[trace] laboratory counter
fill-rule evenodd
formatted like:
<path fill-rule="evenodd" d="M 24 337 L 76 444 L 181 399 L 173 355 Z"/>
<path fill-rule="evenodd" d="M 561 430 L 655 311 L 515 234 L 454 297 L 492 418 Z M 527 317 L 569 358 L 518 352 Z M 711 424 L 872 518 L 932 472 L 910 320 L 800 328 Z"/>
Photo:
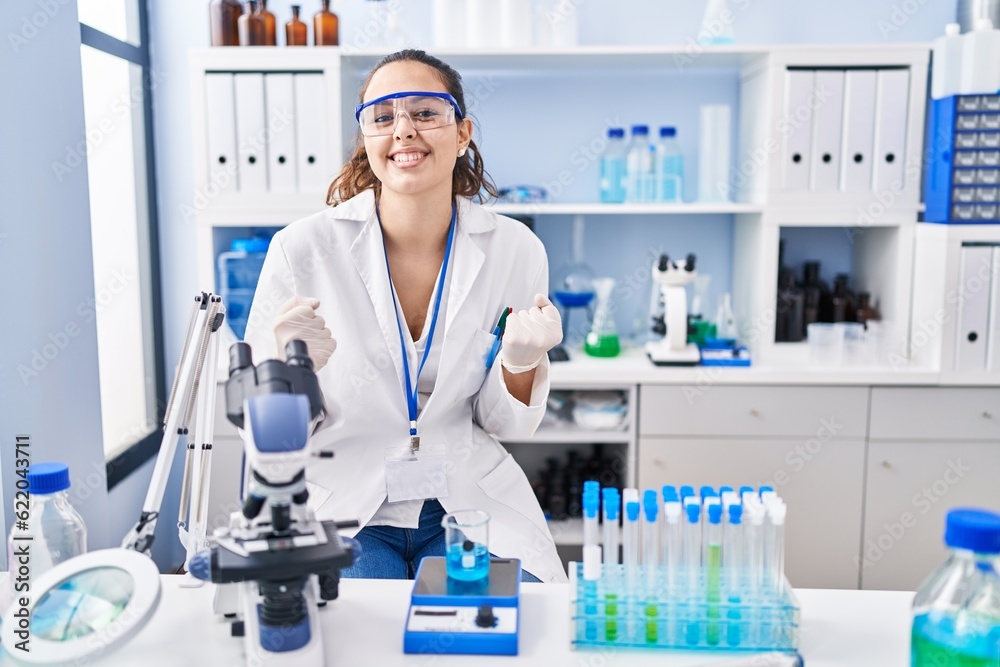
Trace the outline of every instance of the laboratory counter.
<path fill-rule="evenodd" d="M 344 580 L 338 598 L 320 613 L 328 667 L 369 665 L 411 667 L 459 665 L 499 665 L 524 664 L 548 667 L 651 666 L 693 667 L 731 658 L 736 654 L 612 649 L 572 651 L 569 644 L 568 584 L 523 584 L 521 596 L 521 633 L 518 657 L 407 655 L 402 652 L 403 627 L 413 582 L 397 580 Z M 800 651 L 807 667 L 907 667 L 909 660 L 911 592 L 801 589 L 796 591 L 802 610 Z M 87 663 L 91 667 L 201 667 L 244 667 L 242 640 L 230 637 L 229 623 L 211 613 L 214 587 L 180 588 L 181 576 L 163 575 L 160 605 L 147 625 L 125 645 L 103 657 Z M 15 665 L 9 656 L 0 657 L 0 666 Z"/>

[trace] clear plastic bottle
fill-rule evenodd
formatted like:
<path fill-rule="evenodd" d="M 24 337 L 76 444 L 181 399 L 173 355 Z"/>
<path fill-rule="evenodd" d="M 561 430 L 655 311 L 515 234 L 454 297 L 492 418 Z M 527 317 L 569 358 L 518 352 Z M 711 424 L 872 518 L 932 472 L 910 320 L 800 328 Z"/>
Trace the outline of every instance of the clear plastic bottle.
<path fill-rule="evenodd" d="M 963 39 L 960 34 L 960 25 L 956 23 L 951 23 L 946 25 L 944 34 L 933 41 L 932 80 L 931 87 L 933 99 L 939 99 L 953 95 L 958 94 L 961 86 L 961 77 L 963 65 Z"/>
<path fill-rule="evenodd" d="M 978 18 L 975 23 L 975 30 L 962 36 L 963 44 L 962 67 L 960 90 L 961 94 L 996 94 L 1000 86 L 1000 30 L 995 29 L 990 18 Z"/>
<path fill-rule="evenodd" d="M 665 202 L 683 202 L 683 158 L 676 140 L 676 129 L 672 127 L 660 127 L 660 140 L 656 147 L 655 174 L 656 199 Z"/>
<path fill-rule="evenodd" d="M 624 128 L 608 128 L 607 134 L 608 140 L 600 164 L 600 201 L 604 203 L 623 203 L 626 199 L 627 153 L 624 137 Z"/>
<path fill-rule="evenodd" d="M 635 203 L 654 201 L 654 152 L 649 140 L 649 129 L 647 125 L 632 125 L 632 138 L 627 157 L 627 176 L 626 201 Z"/>
<path fill-rule="evenodd" d="M 996 667 L 1000 653 L 1000 551 L 1000 513 L 964 508 L 951 510 L 947 515 L 945 541 L 949 551 L 948 559 L 925 582 L 917 592 L 913 605 L 913 623 L 911 639 L 911 667 Z"/>
<path fill-rule="evenodd" d="M 32 463 L 27 474 L 29 501 L 28 517 L 26 521 L 16 519 L 11 529 L 8 544 L 8 563 L 11 574 L 10 581 L 16 592 L 19 583 L 30 582 L 53 567 L 87 551 L 87 531 L 83 520 L 69 501 L 68 491 L 70 484 L 68 468 L 64 463 Z M 21 556 L 25 548 L 29 549 L 27 557 Z M 26 569 L 22 569 L 25 559 L 27 563 Z"/>

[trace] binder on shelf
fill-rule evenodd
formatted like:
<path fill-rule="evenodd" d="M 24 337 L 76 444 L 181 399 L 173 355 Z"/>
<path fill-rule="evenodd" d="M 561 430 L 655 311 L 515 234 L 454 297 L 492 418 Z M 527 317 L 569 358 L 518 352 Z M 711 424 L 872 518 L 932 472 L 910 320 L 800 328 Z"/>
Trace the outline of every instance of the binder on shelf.
<path fill-rule="evenodd" d="M 844 100 L 845 70 L 820 70 L 815 72 L 815 87 L 817 94 L 813 114 L 813 136 L 810 161 L 810 190 L 824 192 L 837 191 L 839 184 L 842 130 L 844 115 Z"/>
<path fill-rule="evenodd" d="M 849 192 L 868 191 L 872 189 L 877 77 L 876 70 L 848 70 L 845 77 L 844 116 L 844 134 L 842 143 L 840 189 Z"/>
<path fill-rule="evenodd" d="M 208 170 L 209 183 L 222 192 L 236 192 L 238 188 L 238 164 L 235 119 L 234 80 L 233 74 L 223 73 L 207 73 L 205 77 L 206 127 Z"/>
<path fill-rule="evenodd" d="M 327 180 L 326 153 L 327 139 L 325 121 L 325 103 L 323 74 L 294 74 L 295 117 L 298 167 L 298 190 L 304 192 L 324 192 L 328 184 Z"/>
<path fill-rule="evenodd" d="M 809 160 L 811 153 L 816 70 L 787 70 L 786 77 L 784 119 L 788 124 L 788 131 L 784 141 L 781 182 L 782 190 L 805 191 L 809 189 Z"/>
<path fill-rule="evenodd" d="M 1000 372 L 1000 245 L 992 247 L 990 303 L 989 342 L 988 340 L 987 362 L 988 370 L 995 372 Z"/>
<path fill-rule="evenodd" d="M 883 69 L 877 71 L 875 151 L 872 189 L 879 192 L 900 192 L 905 185 L 905 144 L 907 128 L 909 85 L 909 69 Z"/>
<path fill-rule="evenodd" d="M 987 246 L 962 245 L 961 252 L 958 292 L 958 329 L 956 333 L 955 370 L 981 372 L 987 369 L 987 349 L 989 337 L 989 309 L 990 311 L 992 265 L 994 248 Z"/>
<path fill-rule="evenodd" d="M 264 192 L 268 190 L 266 149 L 266 131 L 264 85 L 264 75 L 257 73 L 240 73 L 234 75 L 236 112 L 237 150 L 240 171 L 239 188 L 241 192 Z"/>
<path fill-rule="evenodd" d="M 289 73 L 264 75 L 266 110 L 266 119 L 269 130 L 267 147 L 269 184 L 271 192 L 295 192 L 297 188 L 296 170 L 297 164 L 295 135 L 293 75 Z"/>

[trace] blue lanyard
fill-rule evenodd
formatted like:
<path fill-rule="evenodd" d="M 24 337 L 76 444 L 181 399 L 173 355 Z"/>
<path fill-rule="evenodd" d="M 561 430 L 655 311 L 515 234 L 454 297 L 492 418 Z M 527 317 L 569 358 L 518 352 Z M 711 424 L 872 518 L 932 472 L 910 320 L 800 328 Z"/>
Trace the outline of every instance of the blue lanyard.
<path fill-rule="evenodd" d="M 446 274 L 453 243 L 456 225 L 456 210 L 453 203 L 449 233 L 437 288 L 437 292 L 429 331 L 423 355 L 420 361 L 415 380 L 411 383 L 407 351 L 404 338 L 402 325 L 399 316 L 399 307 L 396 299 L 395 290 L 391 289 L 396 317 L 399 336 L 401 346 L 405 385 L 404 392 L 407 402 L 411 441 L 413 443 L 418 431 L 416 427 L 418 400 L 417 384 L 421 372 L 428 358 L 431 348 L 445 284 Z M 384 247 L 387 272 L 392 287 L 392 281 L 387 254 Z M 378 207 L 376 211 L 378 216 Z"/>

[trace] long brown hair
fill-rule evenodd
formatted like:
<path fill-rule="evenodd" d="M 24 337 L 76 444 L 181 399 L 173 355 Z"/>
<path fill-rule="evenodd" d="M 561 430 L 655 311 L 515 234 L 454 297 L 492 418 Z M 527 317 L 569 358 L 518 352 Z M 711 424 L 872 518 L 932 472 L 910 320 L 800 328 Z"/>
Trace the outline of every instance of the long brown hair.
<path fill-rule="evenodd" d="M 343 202 L 368 189 L 373 189 L 379 196 L 381 184 L 371 169 L 360 128 L 357 133 L 355 150 L 341 171 L 328 188 L 327 202 L 331 207 Z M 458 157 L 453 171 L 452 184 L 453 195 L 478 198 L 480 202 L 497 197 L 496 187 L 491 178 L 485 170 L 483 159 L 474 141 L 470 141 L 464 156 Z M 363 102 L 365 92 L 374 74 L 384 66 L 398 62 L 417 62 L 433 68 L 441 78 L 443 84 L 458 103 L 463 117 L 467 117 L 466 107 L 461 77 L 456 70 L 441 60 L 421 50 L 407 49 L 389 55 L 380 60 L 364 80 L 359 96 L 359 102 Z"/>

